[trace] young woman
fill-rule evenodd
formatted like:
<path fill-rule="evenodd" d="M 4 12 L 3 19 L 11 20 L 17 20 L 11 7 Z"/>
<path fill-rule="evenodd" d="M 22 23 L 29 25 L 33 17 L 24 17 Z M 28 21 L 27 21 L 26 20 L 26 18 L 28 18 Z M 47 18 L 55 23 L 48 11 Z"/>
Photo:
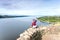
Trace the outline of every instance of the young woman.
<path fill-rule="evenodd" d="M 34 19 L 33 19 L 32 23 L 32 27 L 35 28 L 37 28 L 36 22 L 38 21 Z"/>

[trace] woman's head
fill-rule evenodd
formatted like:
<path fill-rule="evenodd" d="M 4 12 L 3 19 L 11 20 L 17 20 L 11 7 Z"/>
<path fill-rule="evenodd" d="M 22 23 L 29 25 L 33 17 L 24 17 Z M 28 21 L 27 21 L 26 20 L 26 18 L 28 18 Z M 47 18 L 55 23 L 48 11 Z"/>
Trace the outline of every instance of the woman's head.
<path fill-rule="evenodd" d="M 32 20 L 35 22 L 37 22 L 37 20 L 35 19 Z"/>

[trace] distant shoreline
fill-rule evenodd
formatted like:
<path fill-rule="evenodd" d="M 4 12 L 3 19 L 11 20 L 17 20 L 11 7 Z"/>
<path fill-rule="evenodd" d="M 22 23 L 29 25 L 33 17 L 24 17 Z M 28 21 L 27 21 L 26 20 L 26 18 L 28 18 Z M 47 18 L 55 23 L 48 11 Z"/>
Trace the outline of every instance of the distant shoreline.
<path fill-rule="evenodd" d="M 28 16 L 22 16 L 24 15 L 20 16 L 10 16 L 6 15 L 2 16 L 0 14 L 0 18 L 10 18 L 21 17 L 30 17 Z"/>
<path fill-rule="evenodd" d="M 44 22 L 51 23 L 55 23 L 60 22 L 60 16 L 45 16 L 37 18 L 39 21 Z"/>

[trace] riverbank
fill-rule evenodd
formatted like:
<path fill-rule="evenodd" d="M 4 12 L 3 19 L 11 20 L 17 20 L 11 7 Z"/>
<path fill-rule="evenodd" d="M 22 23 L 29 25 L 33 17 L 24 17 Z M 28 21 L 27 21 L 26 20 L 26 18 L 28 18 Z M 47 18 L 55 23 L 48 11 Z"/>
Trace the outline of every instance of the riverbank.
<path fill-rule="evenodd" d="M 60 22 L 60 16 L 45 16 L 37 18 L 38 20 L 42 22 L 46 22 L 51 23 Z"/>
<path fill-rule="evenodd" d="M 50 25 L 48 25 L 48 28 L 44 30 L 41 30 L 42 38 L 42 40 L 60 40 L 60 16 L 44 16 L 46 17 L 42 17 L 36 18 L 40 21 L 50 23 Z"/>

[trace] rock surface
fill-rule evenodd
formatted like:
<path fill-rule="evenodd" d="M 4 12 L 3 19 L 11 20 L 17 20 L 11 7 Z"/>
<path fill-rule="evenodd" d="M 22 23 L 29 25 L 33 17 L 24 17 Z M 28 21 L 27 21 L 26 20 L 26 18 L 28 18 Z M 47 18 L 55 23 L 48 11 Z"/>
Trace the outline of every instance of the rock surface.
<path fill-rule="evenodd" d="M 60 40 L 60 24 L 58 23 L 53 25 L 52 24 L 52 28 L 51 26 L 47 32 L 46 30 L 46 34 L 44 31 L 45 35 L 42 35 L 42 40 Z"/>
<path fill-rule="evenodd" d="M 21 33 L 19 38 L 16 39 L 19 40 L 60 40 L 60 23 L 56 23 L 58 24 L 49 25 L 45 27 L 46 26 L 41 26 L 38 28 L 30 28 L 26 30 L 22 33 Z"/>

